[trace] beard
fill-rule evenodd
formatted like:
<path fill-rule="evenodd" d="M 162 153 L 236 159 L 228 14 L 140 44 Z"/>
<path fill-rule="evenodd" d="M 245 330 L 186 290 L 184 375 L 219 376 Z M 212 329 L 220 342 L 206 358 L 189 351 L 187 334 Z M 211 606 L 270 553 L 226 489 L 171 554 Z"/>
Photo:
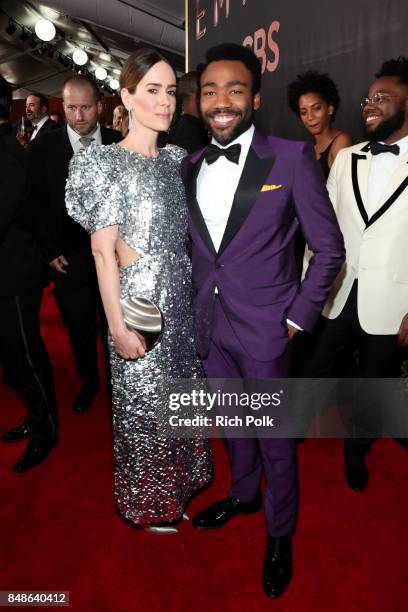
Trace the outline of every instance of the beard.
<path fill-rule="evenodd" d="M 405 109 L 403 105 L 391 116 L 387 119 L 383 120 L 374 130 L 365 129 L 365 135 L 368 140 L 382 141 L 386 141 L 393 133 L 397 131 L 403 126 L 405 119 Z"/>
<path fill-rule="evenodd" d="M 207 128 L 212 134 L 214 138 L 221 146 L 225 146 L 231 143 L 248 129 L 253 122 L 254 112 L 253 108 L 249 108 L 245 114 L 235 111 L 227 111 L 218 109 L 202 115 L 202 118 Z M 214 133 L 210 124 L 209 119 L 218 114 L 239 116 L 241 117 L 241 121 L 235 125 L 231 131 L 226 131 L 225 135 L 222 133 Z"/>

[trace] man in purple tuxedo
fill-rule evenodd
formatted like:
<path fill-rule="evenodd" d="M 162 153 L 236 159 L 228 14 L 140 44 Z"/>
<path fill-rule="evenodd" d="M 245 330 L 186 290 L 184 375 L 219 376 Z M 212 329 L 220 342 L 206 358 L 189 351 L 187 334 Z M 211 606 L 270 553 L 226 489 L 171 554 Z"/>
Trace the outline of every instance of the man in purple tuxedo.
<path fill-rule="evenodd" d="M 261 68 L 257 58 L 249 49 L 235 44 L 223 44 L 208 50 L 205 63 L 199 67 L 200 103 L 203 118 L 213 136 L 212 143 L 185 159 L 182 168 L 190 214 L 197 348 L 209 378 L 262 379 L 287 377 L 289 373 L 288 345 L 298 329 L 311 331 L 320 314 L 331 286 L 344 260 L 343 240 L 324 183 L 320 168 L 309 145 L 264 135 L 253 126 L 253 115 L 260 105 Z M 297 467 L 294 440 L 275 439 L 228 439 L 228 445 L 232 468 L 232 488 L 226 498 L 216 502 L 198 514 L 192 523 L 196 528 L 206 529 L 221 527 L 237 514 L 249 514 L 261 508 L 260 480 L 264 469 L 266 481 L 264 508 L 268 535 L 263 574 L 263 588 L 270 598 L 281 595 L 289 583 L 292 571 L 291 540 L 297 513 Z M 300 286 L 295 260 L 294 236 L 299 223 L 314 256 L 305 279 Z"/>

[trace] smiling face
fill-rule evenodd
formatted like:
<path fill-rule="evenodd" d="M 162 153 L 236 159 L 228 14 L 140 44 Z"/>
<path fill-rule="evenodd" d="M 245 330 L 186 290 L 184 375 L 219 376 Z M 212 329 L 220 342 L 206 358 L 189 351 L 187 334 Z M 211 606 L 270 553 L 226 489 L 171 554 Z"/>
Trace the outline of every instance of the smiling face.
<path fill-rule="evenodd" d="M 241 61 L 220 60 L 210 63 L 203 72 L 200 79 L 200 106 L 203 119 L 216 140 L 222 145 L 227 145 L 248 129 L 253 120 L 254 111 L 260 107 L 260 93 L 253 95 L 252 90 L 252 74 Z"/>
<path fill-rule="evenodd" d="M 370 140 L 378 140 L 390 143 L 395 142 L 408 134 L 408 106 L 407 102 L 408 92 L 408 87 L 399 81 L 397 77 L 380 77 L 371 87 L 368 94 L 369 102 L 363 107 L 363 118 L 365 125 L 366 136 Z M 372 101 L 373 96 L 375 101 Z"/>
<path fill-rule="evenodd" d="M 171 66 L 162 60 L 153 65 L 139 82 L 136 87 L 134 93 L 130 93 L 128 89 L 122 89 L 121 94 L 124 105 L 132 112 L 132 131 L 148 130 L 152 130 L 156 132 L 168 130 L 176 107 L 176 79 L 175 74 Z"/>
<path fill-rule="evenodd" d="M 299 105 L 299 115 L 307 130 L 314 136 L 320 134 L 330 126 L 331 122 L 331 114 L 333 113 L 334 109 L 333 105 L 329 104 L 316 93 L 310 92 L 300 96 L 298 103 Z"/>

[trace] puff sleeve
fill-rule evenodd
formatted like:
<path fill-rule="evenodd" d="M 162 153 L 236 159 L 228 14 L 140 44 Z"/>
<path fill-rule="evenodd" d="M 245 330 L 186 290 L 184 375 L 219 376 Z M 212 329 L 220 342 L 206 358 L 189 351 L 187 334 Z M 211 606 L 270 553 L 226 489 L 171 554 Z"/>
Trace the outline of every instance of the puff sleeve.
<path fill-rule="evenodd" d="M 121 224 L 123 214 L 121 185 L 114 168 L 114 156 L 112 151 L 108 146 L 94 144 L 76 154 L 71 159 L 65 193 L 65 201 L 68 214 L 90 234 L 100 229 L 113 225 Z M 116 180 L 111 179 L 116 176 Z"/>

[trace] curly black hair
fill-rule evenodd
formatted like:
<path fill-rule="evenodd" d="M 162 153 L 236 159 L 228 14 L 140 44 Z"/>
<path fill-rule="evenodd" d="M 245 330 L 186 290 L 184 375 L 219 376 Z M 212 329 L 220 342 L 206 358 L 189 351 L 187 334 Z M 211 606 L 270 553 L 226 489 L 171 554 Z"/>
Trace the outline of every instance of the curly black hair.
<path fill-rule="evenodd" d="M 328 104 L 332 105 L 334 109 L 330 119 L 334 120 L 340 104 L 340 97 L 337 87 L 331 78 L 327 74 L 323 74 L 316 71 L 311 70 L 301 75 L 298 75 L 296 80 L 289 84 L 287 90 L 287 97 L 289 106 L 293 112 L 299 116 L 299 98 L 308 93 L 314 93 L 318 95 Z"/>
<path fill-rule="evenodd" d="M 375 78 L 377 79 L 388 76 L 394 77 L 398 77 L 399 81 L 408 86 L 408 58 L 403 56 L 399 56 L 398 58 L 386 60 L 382 65 L 379 72 L 375 74 Z"/>
<path fill-rule="evenodd" d="M 260 61 L 249 47 L 245 47 L 235 43 L 223 43 L 209 49 L 206 53 L 206 62 L 202 63 L 197 66 L 197 78 L 199 83 L 202 74 L 209 64 L 213 62 L 225 60 L 236 61 L 243 63 L 252 75 L 252 94 L 254 95 L 260 92 L 262 71 Z"/>

